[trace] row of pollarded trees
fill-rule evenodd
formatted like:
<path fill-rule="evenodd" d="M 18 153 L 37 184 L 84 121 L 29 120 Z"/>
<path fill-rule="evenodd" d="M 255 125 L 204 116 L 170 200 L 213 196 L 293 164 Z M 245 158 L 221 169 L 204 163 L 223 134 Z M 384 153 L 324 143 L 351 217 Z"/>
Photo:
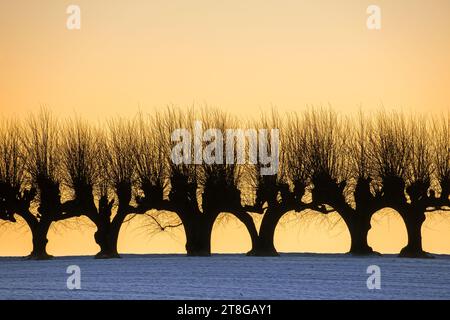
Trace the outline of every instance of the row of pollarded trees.
<path fill-rule="evenodd" d="M 450 210 L 450 123 L 449 114 L 433 119 L 381 111 L 369 118 L 360 113 L 357 117 L 346 118 L 329 109 L 312 109 L 280 116 L 275 112 L 245 123 L 218 109 L 185 110 L 169 108 L 162 112 L 156 112 L 149 115 L 139 114 L 131 119 L 114 118 L 99 126 L 93 126 L 79 118 L 57 121 L 47 109 L 22 121 L 3 119 L 0 131 L 0 219 L 15 222 L 18 215 L 27 223 L 32 233 L 33 249 L 30 258 L 49 259 L 46 249 L 48 231 L 52 223 L 75 217 L 85 216 L 96 225 L 95 240 L 100 248 L 97 258 L 118 257 L 117 244 L 119 232 L 128 217 L 140 214 L 149 216 L 159 230 L 183 226 L 186 234 L 186 250 L 189 255 L 210 255 L 211 229 L 222 212 L 231 213 L 244 224 L 251 238 L 252 247 L 248 255 L 278 255 L 274 245 L 274 233 L 281 217 L 288 212 L 299 213 L 312 209 L 318 214 L 339 213 L 348 228 L 351 238 L 350 252 L 354 254 L 370 254 L 374 252 L 366 242 L 372 215 L 383 208 L 393 208 L 402 216 L 408 233 L 408 245 L 400 251 L 402 256 L 423 257 L 428 255 L 422 250 L 421 229 L 426 212 Z M 192 129 L 196 119 L 202 121 L 204 128 L 228 129 L 249 127 L 253 128 L 280 128 L 280 161 L 277 174 L 261 176 L 259 164 L 174 164 L 171 158 L 172 143 L 170 134 L 179 128 Z M 258 230 L 250 213 L 258 213 L 263 217 Z M 166 212 L 175 213 L 178 219 L 173 219 Z"/>

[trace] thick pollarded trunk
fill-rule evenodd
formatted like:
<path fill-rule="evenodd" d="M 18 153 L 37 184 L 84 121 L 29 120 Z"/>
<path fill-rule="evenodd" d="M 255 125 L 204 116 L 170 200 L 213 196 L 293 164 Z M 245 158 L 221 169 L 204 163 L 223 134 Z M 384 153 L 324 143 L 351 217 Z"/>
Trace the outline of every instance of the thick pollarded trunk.
<path fill-rule="evenodd" d="M 257 243 L 250 254 L 254 256 L 278 256 L 278 253 L 274 245 L 274 237 L 275 231 L 279 221 L 283 214 L 281 210 L 269 208 L 266 212 L 262 220 Z"/>
<path fill-rule="evenodd" d="M 350 249 L 348 253 L 354 255 L 366 255 L 377 254 L 368 244 L 367 238 L 369 230 L 371 229 L 371 219 L 373 210 L 371 210 L 366 206 L 362 206 L 360 205 L 358 210 L 352 208 L 347 204 L 343 202 L 337 202 L 332 204 L 332 206 L 342 218 L 349 232 L 351 239 Z"/>
<path fill-rule="evenodd" d="M 186 237 L 186 251 L 188 256 L 211 256 L 211 237 L 213 224 L 215 220 L 209 217 L 199 216 L 192 216 L 194 217 L 184 218 L 183 224 L 185 229 Z"/>
<path fill-rule="evenodd" d="M 118 247 L 118 239 L 121 227 L 126 217 L 126 214 L 118 212 L 114 218 L 112 222 L 111 222 L 105 218 L 96 220 L 97 230 L 95 234 L 95 242 L 100 246 L 100 251 L 96 254 L 95 259 L 103 259 L 120 258 L 117 247 Z"/>
<path fill-rule="evenodd" d="M 370 222 L 371 215 L 370 204 L 372 197 L 370 190 L 370 179 L 360 178 L 358 179 L 354 195 L 356 203 L 356 209 L 349 205 L 345 198 L 344 193 L 346 182 L 336 183 L 336 180 L 326 175 L 316 177 L 314 182 L 313 197 L 313 202 L 320 204 L 325 204 L 331 206 L 342 218 L 350 234 L 351 240 L 349 254 L 360 255 L 366 255 L 374 253 L 372 249 L 367 242 L 367 236 L 371 227 Z"/>
<path fill-rule="evenodd" d="M 415 258 L 431 258 L 432 256 L 428 253 L 423 250 L 422 245 L 422 237 L 421 232 L 422 226 L 426 218 L 424 213 L 419 210 L 411 210 L 408 212 L 403 212 L 401 214 L 406 226 L 408 238 L 408 242 L 406 246 L 402 249 L 399 255 L 400 257 Z"/>
<path fill-rule="evenodd" d="M 95 259 L 102 259 L 113 258 L 117 257 L 115 253 L 112 252 L 110 244 L 111 225 L 112 225 L 110 218 L 111 218 L 111 212 L 114 200 L 108 201 L 107 195 L 103 195 L 99 200 L 99 209 L 97 210 L 94 205 L 91 206 L 93 210 L 88 210 L 88 216 L 91 221 L 96 225 L 97 229 L 94 236 L 96 243 L 100 246 L 100 251 L 96 254 Z"/>
<path fill-rule="evenodd" d="M 47 235 L 52 221 L 40 221 L 30 226 L 32 234 L 32 243 L 33 247 L 32 251 L 28 257 L 29 259 L 38 260 L 45 260 L 50 259 L 53 257 L 47 253 L 46 248 L 48 242 Z"/>
<path fill-rule="evenodd" d="M 356 207 L 355 209 L 345 205 L 342 209 L 347 211 L 346 216 L 348 221 L 347 225 L 351 236 L 351 247 L 349 253 L 355 255 L 363 255 L 380 254 L 375 252 L 367 243 L 368 234 L 371 228 L 371 219 L 373 215 L 378 207 L 374 205 L 374 198 L 371 191 L 371 178 L 359 177 L 354 192 L 354 196 Z"/>
<path fill-rule="evenodd" d="M 100 250 L 95 256 L 96 259 L 101 259 L 118 258 L 118 256 L 112 252 L 111 248 L 110 247 L 108 238 L 105 238 L 105 236 L 97 236 L 97 232 L 95 236 L 96 242 L 100 248 Z"/>
<path fill-rule="evenodd" d="M 103 224 L 97 225 L 97 230 L 95 234 L 95 242 L 100 246 L 100 251 L 96 254 L 95 258 L 98 259 L 119 258 L 120 257 L 117 252 L 117 249 L 115 253 L 111 246 L 111 226 L 108 222 L 107 224 Z"/>
<path fill-rule="evenodd" d="M 375 253 L 372 248 L 368 244 L 367 237 L 369 232 L 371 228 L 370 220 L 370 216 L 363 216 L 357 214 L 357 217 L 352 220 L 353 221 L 346 223 L 349 230 L 351 238 L 351 247 L 349 253 L 355 255 L 370 255 Z"/>
<path fill-rule="evenodd" d="M 96 240 L 100 247 L 101 251 L 96 256 L 96 258 L 101 258 L 105 259 L 112 258 L 120 258 L 117 247 L 120 230 L 127 216 L 130 212 L 130 208 L 129 204 L 132 197 L 132 192 L 131 183 L 128 181 L 120 181 L 116 186 L 116 193 L 118 201 L 118 206 L 117 213 L 111 221 L 111 211 L 114 200 L 108 202 L 107 196 L 105 195 L 100 199 L 99 208 L 98 228 L 96 236 Z"/>

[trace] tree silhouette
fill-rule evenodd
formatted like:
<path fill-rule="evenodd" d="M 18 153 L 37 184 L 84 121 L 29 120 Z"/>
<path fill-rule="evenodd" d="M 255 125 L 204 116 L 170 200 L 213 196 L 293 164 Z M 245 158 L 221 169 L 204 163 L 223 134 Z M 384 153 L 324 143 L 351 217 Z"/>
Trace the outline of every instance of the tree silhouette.
<path fill-rule="evenodd" d="M 436 139 L 434 143 L 436 147 L 433 153 L 433 140 L 430 135 L 430 129 L 426 118 L 420 117 L 412 117 L 407 119 L 403 114 L 380 112 L 376 120 L 377 126 L 373 140 L 374 149 L 373 156 L 376 162 L 376 170 L 378 179 L 381 185 L 381 191 L 385 200 L 385 207 L 390 207 L 399 212 L 405 223 L 408 235 L 408 244 L 400 251 L 400 256 L 411 257 L 429 257 L 429 254 L 423 251 L 422 246 L 421 228 L 426 218 L 425 212 L 430 211 L 443 210 L 442 206 L 448 205 L 448 195 L 443 192 L 440 198 L 436 198 L 436 192 L 431 187 L 436 171 L 442 190 L 445 190 L 446 182 L 446 166 L 445 161 L 448 157 L 448 141 L 445 142 L 445 131 L 441 131 L 445 126 L 435 126 Z M 433 157 L 436 161 L 433 166 Z"/>
<path fill-rule="evenodd" d="M 282 119 L 274 109 L 269 117 L 263 114 L 259 123 L 260 128 L 280 128 L 280 152 L 279 156 L 280 160 L 279 167 L 277 174 L 261 176 L 260 171 L 261 165 L 257 165 L 252 168 L 253 178 L 252 180 L 256 195 L 253 210 L 263 215 L 259 232 L 258 243 L 253 254 L 259 256 L 275 256 L 279 254 L 274 247 L 274 236 L 277 225 L 283 215 L 289 212 L 302 212 L 306 210 L 314 210 L 325 214 L 330 212 L 330 210 L 316 202 L 312 201 L 305 203 L 304 198 L 310 179 L 308 159 L 307 137 L 308 133 L 305 123 L 305 118 L 300 117 L 297 113 L 292 113 L 288 115 L 286 119 Z M 270 141 L 268 148 L 270 148 L 270 143 L 274 143 L 274 141 Z"/>
<path fill-rule="evenodd" d="M 312 193 L 313 202 L 330 207 L 340 215 L 345 223 L 350 233 L 351 239 L 350 254 L 369 254 L 373 252 L 367 243 L 367 234 L 370 228 L 370 220 L 372 215 L 381 208 L 381 202 L 372 193 L 370 189 L 370 160 L 367 153 L 367 147 L 368 123 L 360 116 L 359 122 L 354 131 L 348 121 L 339 117 L 335 112 L 329 109 L 319 109 L 306 111 L 306 125 L 308 134 L 307 149 L 308 166 L 311 173 Z"/>
<path fill-rule="evenodd" d="M 37 197 L 39 201 L 37 213 L 33 213 L 29 210 L 18 210 L 16 213 L 22 216 L 30 228 L 32 235 L 33 249 L 30 255 L 31 259 L 47 259 L 52 257 L 46 252 L 47 238 L 47 233 L 52 223 L 66 219 L 81 216 L 80 212 L 73 207 L 73 200 L 61 202 L 59 168 L 60 170 L 60 133 L 57 121 L 47 109 L 42 108 L 37 115 L 30 115 L 24 129 L 21 133 L 24 160 L 26 172 L 29 177 L 32 188 L 30 192 L 37 189 Z"/>
<path fill-rule="evenodd" d="M 18 214 L 31 229 L 33 249 L 29 257 L 35 259 L 49 259 L 46 249 L 48 231 L 53 223 L 75 217 L 85 216 L 96 225 L 95 241 L 100 247 L 97 258 L 119 258 L 117 247 L 120 228 L 138 214 L 150 217 L 149 233 L 183 226 L 186 236 L 186 253 L 193 256 L 211 255 L 211 235 L 214 223 L 225 213 L 229 213 L 244 224 L 251 238 L 252 247 L 248 255 L 271 256 L 278 254 L 274 245 L 274 234 L 281 217 L 288 212 L 300 213 L 310 210 L 323 214 L 337 212 L 346 224 L 351 236 L 350 254 L 374 254 L 367 241 L 373 213 L 385 208 L 393 208 L 402 216 L 408 235 L 408 244 L 399 252 L 402 257 L 430 257 L 422 248 L 422 228 L 427 212 L 450 211 L 450 115 L 433 118 L 381 111 L 371 118 L 360 112 L 358 117 L 344 117 L 330 109 L 318 108 L 279 116 L 275 110 L 250 124 L 217 109 L 205 108 L 197 110 L 168 107 L 165 111 L 145 115 L 140 113 L 132 119 L 116 118 L 108 120 L 105 126 L 94 127 L 77 116 L 63 122 L 57 121 L 45 107 L 22 123 L 16 119 L 5 120 L 0 123 L 0 220 L 15 222 Z M 280 129 L 279 167 L 275 175 L 261 175 L 262 163 L 238 163 L 239 157 L 251 157 L 254 146 L 246 143 L 244 155 L 236 152 L 230 156 L 222 152 L 232 146 L 234 151 L 242 142 L 229 129 L 245 129 Z M 215 128 L 218 132 L 208 131 L 209 139 L 200 142 L 204 150 L 201 163 L 175 163 L 172 158 L 174 143 L 170 138 L 176 129 L 184 128 L 193 133 L 195 120 L 201 120 L 205 130 Z M 274 139 L 269 135 L 268 145 L 257 144 L 257 151 L 270 153 Z M 250 212 L 262 215 L 261 224 L 258 232 Z M 194 155 L 195 149 L 191 143 L 190 156 Z"/>
<path fill-rule="evenodd" d="M 183 163 L 179 164 L 170 163 L 169 170 L 170 189 L 168 210 L 176 212 L 180 218 L 184 227 L 186 235 L 186 250 L 188 255 L 197 256 L 211 255 L 211 234 L 214 223 L 221 212 L 229 212 L 239 219 L 246 227 L 252 239 L 252 247 L 257 243 L 257 231 L 252 218 L 241 203 L 241 194 L 239 190 L 239 185 L 242 179 L 242 169 L 240 165 L 234 164 L 218 164 L 214 163 L 190 164 Z M 193 123 L 197 115 L 192 108 L 186 112 L 179 110 L 168 110 L 167 118 L 167 132 L 171 133 L 178 128 L 185 128 L 193 130 Z M 199 116 L 206 128 L 216 128 L 225 133 L 225 129 L 233 126 L 233 121 L 227 114 L 215 109 L 203 109 Z M 169 143 L 168 149 L 172 149 L 172 143 Z M 206 143 L 202 142 L 202 147 L 206 147 Z M 223 141 L 227 141 L 226 134 Z M 228 142 L 223 142 L 225 147 Z"/>

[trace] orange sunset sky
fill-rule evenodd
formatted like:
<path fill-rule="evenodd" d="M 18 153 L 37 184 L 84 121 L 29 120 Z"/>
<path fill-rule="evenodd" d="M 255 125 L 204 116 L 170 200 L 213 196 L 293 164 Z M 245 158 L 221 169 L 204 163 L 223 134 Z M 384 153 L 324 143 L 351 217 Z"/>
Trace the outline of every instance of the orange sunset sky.
<path fill-rule="evenodd" d="M 248 117 L 275 106 L 281 111 L 301 110 L 308 105 L 332 105 L 334 109 L 350 114 L 359 109 L 374 110 L 381 107 L 406 111 L 438 114 L 450 111 L 450 0 L 370 0 L 227 0 L 72 0 L 0 0 L 0 111 L 2 115 L 24 117 L 45 105 L 61 118 L 76 114 L 95 122 L 114 115 L 132 116 L 139 110 L 147 112 L 172 104 L 182 106 L 207 104 L 228 110 L 234 114 Z M 277 230 L 275 243 L 278 251 L 344 252 L 349 249 L 349 236 L 344 224 L 333 215 L 329 218 L 308 215 L 299 220 L 287 215 Z M 144 218 L 136 218 L 121 230 L 119 245 L 120 252 L 184 252 L 184 236 L 182 230 L 161 233 L 151 237 L 142 226 Z M 94 227 L 83 219 L 54 225 L 49 235 L 48 252 L 55 255 L 94 254 L 97 250 L 93 237 Z M 406 242 L 406 229 L 397 213 L 386 210 L 375 215 L 369 241 L 376 251 L 397 253 Z M 216 225 L 213 233 L 212 248 L 214 252 L 244 252 L 250 248 L 250 241 L 244 227 L 236 221 Z M 432 252 L 450 254 L 450 214 L 430 214 L 423 228 L 424 249 Z M 31 237 L 26 227 L 20 224 L 0 225 L 0 255 L 25 255 L 31 251 Z M 81 30 L 68 30 L 66 8 L 73 3 L 81 8 Z M 369 30 L 366 25 L 368 6 L 374 4 L 381 8 L 381 30 Z"/>

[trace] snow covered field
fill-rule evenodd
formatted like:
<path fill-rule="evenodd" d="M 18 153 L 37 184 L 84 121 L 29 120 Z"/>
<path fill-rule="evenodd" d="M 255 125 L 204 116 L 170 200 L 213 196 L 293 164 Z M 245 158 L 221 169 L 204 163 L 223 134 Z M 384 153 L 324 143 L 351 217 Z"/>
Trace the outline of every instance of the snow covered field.
<path fill-rule="evenodd" d="M 91 257 L 61 257 L 48 261 L 29 261 L 18 258 L 0 258 L 0 299 L 450 299 L 450 256 L 439 255 L 434 259 L 402 259 L 392 256 L 363 258 L 343 255 L 289 254 L 284 254 L 280 257 L 266 258 L 237 255 L 217 255 L 201 258 L 178 255 L 124 255 L 123 259 L 105 260 L 95 260 Z M 381 290 L 367 290 L 366 280 L 370 276 L 366 272 L 368 265 L 378 265 L 381 269 Z M 81 270 L 81 290 L 68 290 L 65 283 L 70 275 L 65 272 L 69 265 L 78 265 Z"/>

